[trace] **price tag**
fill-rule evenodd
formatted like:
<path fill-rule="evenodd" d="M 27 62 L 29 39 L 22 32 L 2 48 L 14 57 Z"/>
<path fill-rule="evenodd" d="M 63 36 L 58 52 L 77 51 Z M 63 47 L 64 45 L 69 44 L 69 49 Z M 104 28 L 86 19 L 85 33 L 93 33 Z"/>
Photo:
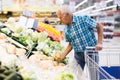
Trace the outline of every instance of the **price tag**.
<path fill-rule="evenodd" d="M 26 26 L 27 21 L 27 17 L 24 16 L 20 16 L 18 23 L 22 26 Z"/>
<path fill-rule="evenodd" d="M 34 24 L 32 28 L 35 30 L 36 30 L 36 28 L 38 25 L 38 21 L 39 20 L 35 19 Z"/>
<path fill-rule="evenodd" d="M 35 20 L 36 19 L 30 18 L 28 18 L 26 25 L 27 28 L 32 28 L 34 24 Z"/>
<path fill-rule="evenodd" d="M 18 23 L 22 26 L 27 28 L 31 28 L 36 29 L 37 25 L 38 25 L 38 20 L 33 18 L 28 18 L 24 16 L 20 16 Z"/>
<path fill-rule="evenodd" d="M 31 17 L 33 14 L 33 12 L 29 10 L 25 9 L 23 11 L 23 15 L 27 17 Z"/>

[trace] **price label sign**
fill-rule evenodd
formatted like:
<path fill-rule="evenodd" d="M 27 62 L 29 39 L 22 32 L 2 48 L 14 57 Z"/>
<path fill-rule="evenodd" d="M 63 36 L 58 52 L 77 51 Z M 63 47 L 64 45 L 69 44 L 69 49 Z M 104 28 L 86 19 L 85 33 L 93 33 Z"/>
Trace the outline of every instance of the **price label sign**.
<path fill-rule="evenodd" d="M 35 19 L 31 18 L 28 18 L 26 25 L 27 28 L 32 28 L 34 24 Z"/>
<path fill-rule="evenodd" d="M 27 17 L 23 16 L 20 16 L 18 23 L 22 26 L 24 26 L 22 27 L 26 26 L 27 21 Z"/>
<path fill-rule="evenodd" d="M 23 11 L 23 15 L 27 17 L 31 17 L 33 14 L 33 12 L 29 10 L 25 9 Z"/>

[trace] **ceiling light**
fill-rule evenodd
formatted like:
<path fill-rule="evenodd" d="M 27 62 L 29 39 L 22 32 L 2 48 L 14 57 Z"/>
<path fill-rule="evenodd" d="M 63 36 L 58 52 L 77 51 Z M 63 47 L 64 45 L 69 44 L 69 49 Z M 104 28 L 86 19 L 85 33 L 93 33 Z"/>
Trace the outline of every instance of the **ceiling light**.
<path fill-rule="evenodd" d="M 114 0 L 107 0 L 106 3 L 108 3 Z"/>
<path fill-rule="evenodd" d="M 80 6 L 87 2 L 89 0 L 85 0 L 79 3 L 79 4 L 75 6 L 75 10 L 76 9 Z"/>

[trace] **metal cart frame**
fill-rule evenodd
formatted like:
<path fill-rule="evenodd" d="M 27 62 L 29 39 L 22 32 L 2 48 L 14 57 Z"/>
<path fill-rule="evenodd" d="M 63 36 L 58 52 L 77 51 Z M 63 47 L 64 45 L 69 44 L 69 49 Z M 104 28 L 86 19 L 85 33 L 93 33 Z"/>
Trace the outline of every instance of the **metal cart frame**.
<path fill-rule="evenodd" d="M 88 75 L 90 79 L 91 80 L 120 80 L 120 79 L 117 79 L 104 70 L 99 64 L 99 54 L 101 54 L 97 51 L 96 51 L 94 47 L 87 47 L 85 53 L 85 59 L 88 69 L 88 73 L 89 71 Z M 104 47 L 104 49 L 109 49 L 107 50 L 109 54 L 109 50 L 112 49 L 117 50 L 117 48 L 120 49 L 120 46 L 119 48 L 117 47 Z M 108 63 L 105 65 L 109 65 L 110 66 Z M 109 59 L 110 58 L 106 59 L 109 60 Z"/>

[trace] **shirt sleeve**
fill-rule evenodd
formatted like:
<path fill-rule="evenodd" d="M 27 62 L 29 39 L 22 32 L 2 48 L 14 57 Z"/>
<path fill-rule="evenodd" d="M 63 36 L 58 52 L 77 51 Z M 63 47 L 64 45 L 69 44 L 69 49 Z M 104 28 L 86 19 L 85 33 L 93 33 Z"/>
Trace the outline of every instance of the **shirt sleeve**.
<path fill-rule="evenodd" d="M 66 42 L 71 42 L 70 38 L 66 30 L 67 29 L 64 29 L 65 33 L 64 35 L 65 37 Z"/>
<path fill-rule="evenodd" d="M 65 38 L 66 42 L 71 42 L 69 35 L 68 36 L 65 32 Z"/>
<path fill-rule="evenodd" d="M 96 28 L 97 24 L 97 22 L 93 19 L 88 16 L 83 16 L 83 22 L 87 23 L 85 24 L 87 25 L 91 28 Z"/>

